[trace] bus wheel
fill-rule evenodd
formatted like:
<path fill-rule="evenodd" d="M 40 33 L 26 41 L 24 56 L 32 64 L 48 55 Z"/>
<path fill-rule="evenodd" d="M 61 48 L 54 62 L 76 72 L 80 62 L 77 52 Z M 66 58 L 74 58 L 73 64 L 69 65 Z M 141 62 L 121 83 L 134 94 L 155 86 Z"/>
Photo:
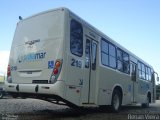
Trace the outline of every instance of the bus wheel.
<path fill-rule="evenodd" d="M 4 98 L 3 97 L 3 92 L 0 91 L 0 99 Z"/>
<path fill-rule="evenodd" d="M 19 97 L 15 94 L 12 94 L 13 99 L 14 98 L 15 98 Z"/>
<path fill-rule="evenodd" d="M 149 106 L 149 97 L 147 95 L 147 103 L 143 103 L 140 105 L 144 108 L 148 108 Z"/>
<path fill-rule="evenodd" d="M 112 112 L 119 112 L 121 106 L 122 100 L 121 99 L 122 97 L 119 91 L 118 90 L 114 90 L 113 92 L 111 104 L 111 108 Z"/>

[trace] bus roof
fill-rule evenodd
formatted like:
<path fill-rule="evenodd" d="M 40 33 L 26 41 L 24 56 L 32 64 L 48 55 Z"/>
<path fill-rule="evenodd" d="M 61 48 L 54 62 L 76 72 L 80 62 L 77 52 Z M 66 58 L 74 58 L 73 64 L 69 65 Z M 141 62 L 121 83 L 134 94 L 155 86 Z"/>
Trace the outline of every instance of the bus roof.
<path fill-rule="evenodd" d="M 63 7 L 59 7 L 61 8 L 52 9 L 38 13 L 39 14 L 35 14 L 24 19 L 20 21 L 19 22 L 29 19 L 36 16 L 50 12 L 62 10 L 67 11 L 71 14 L 70 15 L 78 19 L 82 24 L 86 26 L 95 33 L 99 36 L 101 36 L 109 41 L 118 47 L 126 52 L 131 56 L 135 58 L 139 61 L 140 61 L 153 69 L 153 67 L 146 62 L 144 61 L 140 58 L 131 52 L 121 45 L 114 40 L 112 39 L 102 32 L 87 22 L 80 17 L 78 16 L 73 12 L 67 8 Z"/>
<path fill-rule="evenodd" d="M 44 14 L 55 11 L 64 10 L 70 10 L 64 7 L 62 7 L 60 8 L 52 9 L 45 11 L 40 12 L 36 14 L 30 15 L 32 16 L 26 17 L 26 18 L 19 21 L 20 22 L 24 21 L 25 20 L 29 19 L 33 17 L 35 17 L 39 15 Z"/>
<path fill-rule="evenodd" d="M 106 39 L 110 42 L 112 43 L 121 49 L 126 52 L 131 56 L 135 58 L 139 61 L 152 68 L 153 70 L 153 67 L 143 60 L 137 56 L 133 53 L 131 52 L 121 45 L 114 40 L 112 39 L 108 36 L 93 26 L 84 20 L 68 9 L 66 10 L 69 10 L 69 11 L 72 15 L 73 16 L 79 19 L 81 20 L 79 21 L 83 22 L 81 23 L 85 25 L 90 29 L 100 36 L 101 36 Z"/>

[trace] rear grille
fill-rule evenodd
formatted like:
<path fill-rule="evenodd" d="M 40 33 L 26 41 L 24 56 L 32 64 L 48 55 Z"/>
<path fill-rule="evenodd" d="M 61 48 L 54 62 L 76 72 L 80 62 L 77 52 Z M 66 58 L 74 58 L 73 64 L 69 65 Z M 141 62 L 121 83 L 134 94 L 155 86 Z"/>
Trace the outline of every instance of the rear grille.
<path fill-rule="evenodd" d="M 32 80 L 32 83 L 44 84 L 48 84 L 48 80 Z"/>

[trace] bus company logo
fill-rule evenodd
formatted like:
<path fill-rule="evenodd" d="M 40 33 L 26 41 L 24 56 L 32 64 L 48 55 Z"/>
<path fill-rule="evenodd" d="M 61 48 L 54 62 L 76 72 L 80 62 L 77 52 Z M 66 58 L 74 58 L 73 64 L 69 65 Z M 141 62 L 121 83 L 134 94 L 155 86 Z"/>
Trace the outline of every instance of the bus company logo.
<path fill-rule="evenodd" d="M 31 62 L 44 59 L 46 55 L 46 52 L 40 52 L 36 53 L 30 53 L 26 55 L 23 55 L 18 57 L 18 61 L 19 63 L 26 62 Z"/>
<path fill-rule="evenodd" d="M 37 42 L 40 42 L 40 39 L 36 39 L 38 40 L 34 40 L 26 42 L 24 43 L 27 44 L 32 45 Z"/>

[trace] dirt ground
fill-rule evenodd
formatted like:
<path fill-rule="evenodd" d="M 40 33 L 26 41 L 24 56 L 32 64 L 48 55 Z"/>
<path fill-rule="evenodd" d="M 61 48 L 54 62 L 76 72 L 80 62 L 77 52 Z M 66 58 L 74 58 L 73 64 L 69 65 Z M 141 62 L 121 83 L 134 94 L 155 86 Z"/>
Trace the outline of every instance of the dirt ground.
<path fill-rule="evenodd" d="M 51 103 L 40 100 L 32 99 L 11 99 L 3 98 L 5 99 L 0 99 L 0 120 L 122 120 L 145 119 L 158 119 L 160 120 L 160 103 L 159 99 L 155 104 L 151 104 L 149 108 L 143 108 L 142 109 L 140 105 L 132 106 L 123 106 L 120 112 L 118 113 L 111 113 L 109 109 L 95 108 L 89 108 L 81 110 L 81 111 L 73 109 L 70 108 L 65 106 L 55 105 Z"/>

